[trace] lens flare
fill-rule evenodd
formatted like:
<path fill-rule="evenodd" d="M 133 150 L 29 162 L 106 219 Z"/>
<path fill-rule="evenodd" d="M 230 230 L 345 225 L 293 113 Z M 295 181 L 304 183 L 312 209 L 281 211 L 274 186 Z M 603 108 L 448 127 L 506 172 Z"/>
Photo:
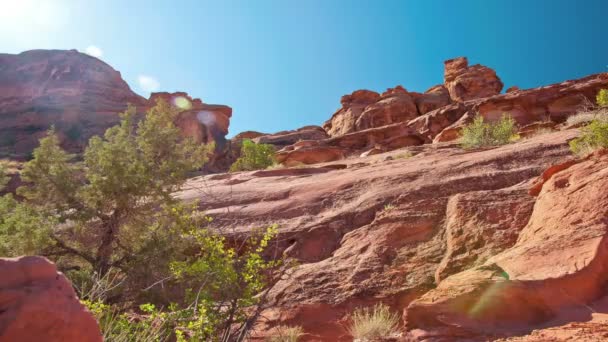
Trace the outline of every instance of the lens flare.
<path fill-rule="evenodd" d="M 187 110 L 191 108 L 192 106 L 191 102 L 186 98 L 182 96 L 178 96 L 173 99 L 173 102 L 175 106 L 183 110 Z"/>

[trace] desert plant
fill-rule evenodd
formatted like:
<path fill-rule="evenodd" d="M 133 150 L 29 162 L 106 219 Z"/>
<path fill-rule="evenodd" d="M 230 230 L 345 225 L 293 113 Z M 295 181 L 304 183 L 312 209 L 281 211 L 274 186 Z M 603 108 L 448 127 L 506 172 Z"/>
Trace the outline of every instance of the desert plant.
<path fill-rule="evenodd" d="M 570 126 L 574 126 L 588 123 L 594 120 L 599 120 L 608 121 L 608 110 L 605 108 L 599 108 L 580 112 L 574 115 L 568 117 L 566 123 Z"/>
<path fill-rule="evenodd" d="M 230 167 L 230 172 L 243 171 L 248 171 L 265 169 L 276 163 L 274 146 L 269 144 L 257 144 L 249 139 L 244 139 L 242 142 L 240 156 Z"/>
<path fill-rule="evenodd" d="M 387 212 L 392 210 L 395 209 L 395 206 L 391 203 L 387 204 L 385 204 L 383 208 L 384 211 Z"/>
<path fill-rule="evenodd" d="M 397 329 L 399 320 L 398 316 L 390 311 L 389 307 L 383 304 L 377 304 L 372 308 L 362 308 L 355 310 L 351 317 L 351 324 L 349 328 L 349 332 L 357 341 L 368 341 L 379 338 L 388 337 L 397 333 Z"/>
<path fill-rule="evenodd" d="M 297 342 L 299 338 L 303 335 L 303 331 L 302 327 L 298 326 L 284 326 L 280 325 L 282 326 L 277 326 L 274 330 L 274 334 L 266 340 L 269 342 Z"/>
<path fill-rule="evenodd" d="M 603 107 L 607 107 L 608 105 L 608 89 L 601 89 L 596 96 L 596 102 L 598 106 Z"/>
<path fill-rule="evenodd" d="M 517 131 L 515 122 L 512 117 L 504 113 L 499 121 L 495 123 L 487 123 L 481 115 L 477 115 L 474 119 L 472 123 L 466 126 L 462 129 L 460 141 L 462 147 L 466 149 L 480 147 L 497 146 L 506 144 L 513 140 L 517 139 Z"/>
<path fill-rule="evenodd" d="M 601 148 L 608 148 L 608 120 L 595 119 L 585 126 L 581 128 L 582 134 L 580 137 L 576 138 L 569 142 L 571 151 L 576 154 L 582 156 Z"/>

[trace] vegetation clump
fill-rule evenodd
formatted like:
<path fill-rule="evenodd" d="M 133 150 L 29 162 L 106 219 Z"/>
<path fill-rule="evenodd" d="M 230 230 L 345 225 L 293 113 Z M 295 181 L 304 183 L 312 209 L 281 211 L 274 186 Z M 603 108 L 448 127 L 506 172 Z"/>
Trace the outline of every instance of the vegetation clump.
<path fill-rule="evenodd" d="M 107 341 L 245 341 L 264 307 L 271 283 L 280 277 L 282 255 L 271 255 L 271 244 L 277 234 L 275 226 L 229 239 L 219 230 L 208 228 L 213 220 L 198 211 L 197 203 L 185 204 L 173 195 L 185 182 L 190 172 L 202 167 L 211 148 L 182 137 L 174 122 L 178 113 L 177 109 L 160 100 L 140 122 L 135 121 L 135 110 L 132 106 L 122 115 L 120 124 L 107 130 L 103 137 L 93 137 L 86 148 L 82 160 L 77 160 L 61 148 L 57 134 L 52 128 L 20 172 L 25 185 L 16 191 L 24 199 L 18 201 L 10 194 L 0 197 L 0 256 L 16 256 L 26 254 L 43 255 L 55 262 L 74 284 L 81 284 L 78 295 L 97 318 Z M 0 188 L 7 183 L 5 168 L 0 165 Z"/>
<path fill-rule="evenodd" d="M 572 152 L 580 156 L 586 155 L 598 149 L 604 148 L 608 148 L 608 120 L 595 119 L 587 125 L 581 128 L 582 135 L 579 137 L 574 139 L 569 142 L 570 148 Z"/>
<path fill-rule="evenodd" d="M 491 123 L 485 122 L 484 118 L 480 115 L 478 115 L 474 118 L 473 122 L 462 129 L 460 141 L 462 147 L 466 149 L 481 147 L 497 146 L 506 144 L 518 138 L 516 125 L 514 120 L 509 114 L 504 114 L 499 121 L 495 123 Z"/>
<path fill-rule="evenodd" d="M 383 304 L 378 304 L 371 308 L 364 308 L 355 310 L 351 317 L 351 324 L 349 328 L 349 332 L 357 341 L 369 341 L 381 338 L 389 337 L 396 334 L 399 320 L 398 316 L 390 311 L 389 307 Z"/>
<path fill-rule="evenodd" d="M 274 146 L 269 144 L 257 144 L 249 139 L 245 139 L 242 141 L 240 157 L 231 165 L 230 170 L 231 172 L 244 171 L 249 171 L 265 169 L 275 164 L 276 164 L 275 151 Z"/>
<path fill-rule="evenodd" d="M 608 107 L 608 89 L 603 89 L 598 92 L 596 99 L 597 105 L 602 108 L 594 112 L 589 123 L 581 128 L 581 136 L 570 141 L 569 145 L 572 152 L 580 156 L 586 155 L 598 149 L 604 148 L 608 148 L 608 115 L 606 112 L 604 107 Z M 581 114 L 576 115 L 580 116 Z"/>

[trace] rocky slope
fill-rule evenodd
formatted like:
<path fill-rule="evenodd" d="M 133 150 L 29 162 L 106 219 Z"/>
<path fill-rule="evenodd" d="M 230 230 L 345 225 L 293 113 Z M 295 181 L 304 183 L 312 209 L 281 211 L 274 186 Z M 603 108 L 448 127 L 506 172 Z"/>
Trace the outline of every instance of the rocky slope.
<path fill-rule="evenodd" d="M 73 152 L 81 151 L 91 136 L 102 134 L 106 129 L 119 121 L 118 113 L 124 111 L 129 103 L 137 107 L 138 112 L 142 113 L 156 103 L 156 99 L 162 98 L 172 103 L 183 111 L 179 120 L 179 125 L 186 135 L 194 137 L 201 142 L 215 141 L 224 144 L 232 111 L 231 107 L 205 104 L 199 99 L 192 99 L 185 93 L 153 93 L 148 100 L 135 94 L 121 77 L 120 73 L 99 59 L 80 53 L 75 50 L 31 50 L 16 55 L 0 54 L 0 157 L 21 158 L 26 157 L 37 145 L 39 140 L 50 126 L 54 125 L 60 135 L 64 147 Z"/>
<path fill-rule="evenodd" d="M 577 135 L 576 129 L 538 136 L 498 148 L 466 151 L 451 143 L 440 143 L 305 168 L 285 169 L 207 176 L 193 179 L 179 196 L 185 200 L 200 200 L 200 207 L 214 217 L 214 226 L 237 238 L 254 228 L 276 223 L 280 228 L 280 236 L 275 247 L 300 263 L 270 292 L 273 308 L 264 313 L 267 320 L 260 328 L 263 332 L 278 324 L 296 324 L 304 326 L 309 341 L 351 341 L 345 328 L 349 314 L 357 307 L 382 302 L 403 315 L 401 328 L 408 333 L 402 340 L 451 341 L 460 339 L 484 340 L 530 333 L 534 329 L 554 329 L 568 322 L 591 322 L 591 309 L 602 313 L 594 303 L 606 294 L 605 237 L 608 230 L 605 187 L 608 180 L 608 156 L 598 155 L 579 162 L 573 159 L 566 142 Z M 562 315 L 576 311 L 579 315 Z"/>

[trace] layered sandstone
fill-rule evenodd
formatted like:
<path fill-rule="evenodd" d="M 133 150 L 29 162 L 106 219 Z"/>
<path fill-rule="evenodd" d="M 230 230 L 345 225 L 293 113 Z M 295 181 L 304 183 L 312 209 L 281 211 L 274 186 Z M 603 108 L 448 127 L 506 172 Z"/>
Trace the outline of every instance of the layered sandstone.
<path fill-rule="evenodd" d="M 254 228 L 276 223 L 280 234 L 275 247 L 300 263 L 270 291 L 273 307 L 265 312 L 266 321 L 260 324 L 261 332 L 279 324 L 302 324 L 310 341 L 350 341 L 345 325 L 355 307 L 384 302 L 397 312 L 405 312 L 401 327 L 411 339 L 476 338 L 525 334 L 555 317 L 531 290 L 516 290 L 521 282 L 543 282 L 569 273 L 582 278 L 571 284 L 561 283 L 569 295 L 578 289 L 574 300 L 584 303 L 594 300 L 603 280 L 587 277 L 584 265 L 593 259 L 605 225 L 599 218 L 606 213 L 600 207 L 608 202 L 601 191 L 606 175 L 605 157 L 573 167 L 574 175 L 549 181 L 538 198 L 529 195 L 528 190 L 545 170 L 570 158 L 567 141 L 578 134 L 575 129 L 535 137 L 513 144 L 488 150 L 464 151 L 452 144 L 428 144 L 371 156 L 319 164 L 317 168 L 288 169 L 194 178 L 179 196 L 185 200 L 200 200 L 201 208 L 214 218 L 214 225 L 236 238 Z M 477 322 L 463 316 L 480 295 L 495 283 L 503 284 L 506 276 L 513 280 L 514 301 L 492 306 L 485 321 Z M 546 208 L 579 205 L 595 213 L 584 218 L 575 213 L 553 237 L 542 233 L 535 235 L 542 227 L 538 223 L 555 222 L 543 228 L 553 232 L 563 212 Z M 577 198 L 556 203 L 570 194 L 551 190 L 557 187 L 556 183 Z M 561 298 L 551 310 L 568 307 L 572 301 Z M 505 332 L 492 325 L 504 318 L 509 329 Z M 547 286 L 548 296 L 556 296 L 556 287 Z M 547 255 L 540 250 L 557 251 Z M 582 226 L 597 227 L 587 231 Z M 464 331 L 453 328 L 465 325 Z"/>
<path fill-rule="evenodd" d="M 125 109 L 128 103 L 141 106 L 146 102 L 144 98 L 134 93 L 121 77 L 120 73 L 100 60 L 73 50 L 31 50 L 16 55 L 0 54 L 0 138 L 0 152 L 5 155 L 25 156 L 38 145 L 38 139 L 42 137 L 50 126 L 54 125 L 61 136 L 65 146 L 72 151 L 79 151 L 90 136 L 102 133 L 119 120 L 117 114 Z"/>
<path fill-rule="evenodd" d="M 161 98 L 180 109 L 181 113 L 176 123 L 184 134 L 202 143 L 215 142 L 221 145 L 225 143 L 232 111 L 228 106 L 207 104 L 182 92 L 170 93 L 153 93 L 148 100 L 133 92 L 121 77 L 120 73 L 99 59 L 73 50 L 31 50 L 16 55 L 0 54 L 0 157 L 25 158 L 38 144 L 38 140 L 45 135 L 46 130 L 54 125 L 65 148 L 72 152 L 81 152 L 92 135 L 102 135 L 106 129 L 118 123 L 120 119 L 118 114 L 126 109 L 128 104 L 135 105 L 139 113 L 143 113 Z"/>

